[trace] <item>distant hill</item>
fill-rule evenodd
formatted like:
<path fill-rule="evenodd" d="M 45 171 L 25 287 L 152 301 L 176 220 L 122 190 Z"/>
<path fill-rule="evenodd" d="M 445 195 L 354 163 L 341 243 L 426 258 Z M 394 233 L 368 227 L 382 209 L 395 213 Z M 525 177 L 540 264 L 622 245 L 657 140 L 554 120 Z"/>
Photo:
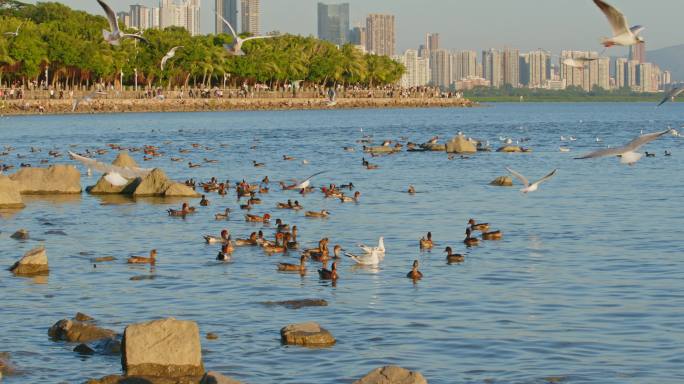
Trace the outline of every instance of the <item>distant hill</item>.
<path fill-rule="evenodd" d="M 657 64 L 662 70 L 668 70 L 672 72 L 672 81 L 684 81 L 684 44 L 680 45 L 674 46 L 651 51 L 647 51 L 646 57 L 647 61 Z"/>

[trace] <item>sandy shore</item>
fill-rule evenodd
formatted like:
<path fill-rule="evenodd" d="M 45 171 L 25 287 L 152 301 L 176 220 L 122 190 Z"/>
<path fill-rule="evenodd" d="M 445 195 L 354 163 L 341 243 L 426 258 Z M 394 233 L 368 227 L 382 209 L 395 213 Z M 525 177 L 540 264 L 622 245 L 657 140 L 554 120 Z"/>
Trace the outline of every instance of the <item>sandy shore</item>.
<path fill-rule="evenodd" d="M 0 114 L 5 115 L 58 114 L 77 113 L 111 113 L 134 112 L 188 112 L 213 111 L 289 110 L 342 109 L 395 108 L 431 108 L 470 107 L 475 104 L 466 99 L 448 98 L 360 98 L 338 99 L 335 105 L 331 106 L 323 99 L 291 98 L 247 99 L 168 99 L 164 100 L 154 99 L 98 99 L 87 103 L 81 103 L 76 111 L 72 113 L 72 101 L 67 99 L 61 100 L 10 100 L 0 101 Z"/>

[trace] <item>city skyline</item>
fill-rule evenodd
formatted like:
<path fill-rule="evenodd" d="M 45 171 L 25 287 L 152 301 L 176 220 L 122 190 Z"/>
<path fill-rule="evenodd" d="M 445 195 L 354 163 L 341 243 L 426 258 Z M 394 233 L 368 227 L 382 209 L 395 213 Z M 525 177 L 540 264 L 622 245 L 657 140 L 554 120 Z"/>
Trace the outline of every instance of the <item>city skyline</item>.
<path fill-rule="evenodd" d="M 365 24 L 366 15 L 372 13 L 394 14 L 396 18 L 396 52 L 416 48 L 425 43 L 425 32 L 440 33 L 440 48 L 477 51 L 488 48 L 516 47 L 523 51 L 530 51 L 541 48 L 557 53 L 564 49 L 585 50 L 599 49 L 599 39 L 611 32 L 604 17 L 591 1 L 561 0 L 552 2 L 537 0 L 521 0 L 514 2 L 495 0 L 486 0 L 478 2 L 458 2 L 446 0 L 428 0 L 429 6 L 406 0 L 376 0 L 372 2 L 357 0 L 323 1 L 328 4 L 350 3 L 350 25 Z M 610 1 L 622 10 L 632 24 L 641 24 L 647 27 L 643 34 L 650 49 L 658 49 L 684 43 L 684 39 L 674 33 L 670 25 L 677 25 L 684 10 L 684 2 L 673 0 L 661 0 L 656 8 L 651 3 L 622 0 Z M 261 0 L 261 29 L 263 33 L 275 30 L 282 32 L 310 36 L 317 36 L 317 5 L 320 0 Z M 215 33 L 214 0 L 202 0 L 201 5 L 201 34 Z M 96 14 L 102 14 L 97 2 L 86 0 L 64 0 L 60 3 Z M 141 0 L 112 4 L 115 12 L 128 11 L 130 5 L 138 3 L 150 7 L 159 7 L 159 0 Z M 608 52 L 613 56 L 628 55 L 628 50 L 615 48 Z"/>

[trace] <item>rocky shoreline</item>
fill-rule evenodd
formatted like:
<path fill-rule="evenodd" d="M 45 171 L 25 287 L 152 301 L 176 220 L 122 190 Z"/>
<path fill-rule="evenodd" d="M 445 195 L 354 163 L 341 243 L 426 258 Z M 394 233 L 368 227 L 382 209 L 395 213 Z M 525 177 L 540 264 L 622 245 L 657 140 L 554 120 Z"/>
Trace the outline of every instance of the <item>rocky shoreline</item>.
<path fill-rule="evenodd" d="M 470 107 L 477 105 L 468 99 L 456 98 L 340 98 L 332 106 L 326 99 L 306 98 L 265 98 L 189 99 L 98 99 L 85 103 L 80 103 L 76 111 L 72 113 L 72 100 L 68 99 L 56 100 L 10 100 L 0 101 L 0 115 L 19 115 L 89 113 L 166 112 L 189 112 L 234 111 L 285 110 L 357 109 L 392 108 L 441 108 Z"/>

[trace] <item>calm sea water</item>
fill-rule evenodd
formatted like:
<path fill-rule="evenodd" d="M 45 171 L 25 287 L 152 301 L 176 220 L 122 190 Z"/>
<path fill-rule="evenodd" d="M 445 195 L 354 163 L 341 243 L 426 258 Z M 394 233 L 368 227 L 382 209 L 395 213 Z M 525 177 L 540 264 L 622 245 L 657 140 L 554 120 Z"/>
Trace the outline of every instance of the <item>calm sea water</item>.
<path fill-rule="evenodd" d="M 245 223 L 234 196 L 210 195 L 211 206 L 184 220 L 168 218 L 165 211 L 180 201 L 120 200 L 86 195 L 58 198 L 28 198 L 28 207 L 16 213 L 3 213 L 0 222 L 0 264 L 8 267 L 28 249 L 43 244 L 47 247 L 51 271 L 46 279 L 16 278 L 8 272 L 0 273 L 0 350 L 9 352 L 24 375 L 4 378 L 7 383 L 42 382 L 75 382 L 120 372 L 120 358 L 108 356 L 79 357 L 66 343 L 49 341 L 46 330 L 56 321 L 82 311 L 98 319 L 100 325 L 122 332 L 126 324 L 170 316 L 199 322 L 205 366 L 249 383 L 349 383 L 379 365 L 394 364 L 421 371 L 431 383 L 541 383 L 552 377 L 568 383 L 681 383 L 684 379 L 684 250 L 681 231 L 684 226 L 684 140 L 668 136 L 645 147 L 658 155 L 627 168 L 615 159 L 572 160 L 573 155 L 602 146 L 624 143 L 639 134 L 684 124 L 684 104 L 671 104 L 656 110 L 652 104 L 499 104 L 475 109 L 188 113 L 13 117 L 0 119 L 1 143 L 18 149 L 0 162 L 38 162 L 51 149 L 84 151 L 115 143 L 125 146 L 159 145 L 166 156 L 144 163 L 140 154 L 132 155 L 144 166 L 161 166 L 171 178 L 250 180 L 303 178 L 317 171 L 328 171 L 314 180 L 315 185 L 353 182 L 363 194 L 359 204 L 342 204 L 316 193 L 305 197 L 273 188 L 252 213 L 268 213 L 300 228 L 301 245 L 312 246 L 324 235 L 351 251 L 358 242 L 373 243 L 384 235 L 388 254 L 378 269 L 354 268 L 348 259 L 340 261 L 340 279 L 335 287 L 318 279 L 314 262 L 305 276 L 275 272 L 276 262 L 297 262 L 298 254 L 267 256 L 257 248 L 238 248 L 229 264 L 214 262 L 217 247 L 205 245 L 201 235 L 229 228 L 234 237 L 245 237 L 262 226 Z M 361 130 L 379 140 L 405 137 L 420 143 L 435 135 L 448 138 L 459 132 L 497 144 L 500 136 L 531 139 L 523 144 L 535 150 L 529 154 L 484 153 L 450 162 L 444 153 L 405 153 L 370 160 L 381 167 L 373 172 L 360 167 L 362 154 L 342 151 L 361 137 Z M 286 324 L 314 320 L 334 333 L 339 343 L 327 349 L 288 348 L 279 343 L 279 329 Z M 535 193 L 525 197 L 515 188 L 491 188 L 487 182 L 505 173 L 507 165 L 535 179 L 558 167 L 558 175 Z M 471 216 L 505 232 L 503 240 L 466 250 L 461 242 L 466 222 Z M 329 209 L 328 220 L 305 219 L 303 213 L 275 210 L 275 203 L 297 198 L 309 210 Z M 261 302 L 322 297 L 330 306 L 297 310 L 267 306 Z M 125 257 L 155 249 L 161 254 L 156 268 L 125 265 Z M 179 164 L 168 160 L 193 142 L 212 147 L 213 152 L 194 150 Z M 448 266 L 442 252 L 446 245 L 466 254 L 466 262 Z M 414 259 L 419 259 L 425 278 L 415 284 L 404 277 Z M 437 245 L 432 252 L 419 253 L 418 238 L 431 230 Z M 8 237 L 18 228 L 28 228 L 32 240 L 20 243 Z M 215 222 L 213 215 L 228 206 L 235 211 L 228 222 Z M 118 260 L 93 267 L 89 257 L 116 256 Z M 221 161 L 188 170 L 186 161 L 201 162 L 205 157 Z M 410 183 L 420 192 L 413 196 L 403 193 Z M 216 342 L 203 339 L 208 331 L 220 335 Z M 83 186 L 93 184 L 97 178 L 82 175 Z M 560 135 L 577 137 L 577 141 L 560 143 Z M 267 163 L 265 168 L 252 168 L 252 159 Z M 30 146 L 42 147 L 43 153 L 29 154 Z M 559 144 L 571 148 L 571 153 L 559 153 Z M 281 161 L 284 154 L 297 157 L 298 161 Z M 130 281 L 135 276 L 155 276 L 151 279 Z M 100 157 L 111 162 L 115 152 Z M 29 156 L 17 160 L 16 152 Z"/>

